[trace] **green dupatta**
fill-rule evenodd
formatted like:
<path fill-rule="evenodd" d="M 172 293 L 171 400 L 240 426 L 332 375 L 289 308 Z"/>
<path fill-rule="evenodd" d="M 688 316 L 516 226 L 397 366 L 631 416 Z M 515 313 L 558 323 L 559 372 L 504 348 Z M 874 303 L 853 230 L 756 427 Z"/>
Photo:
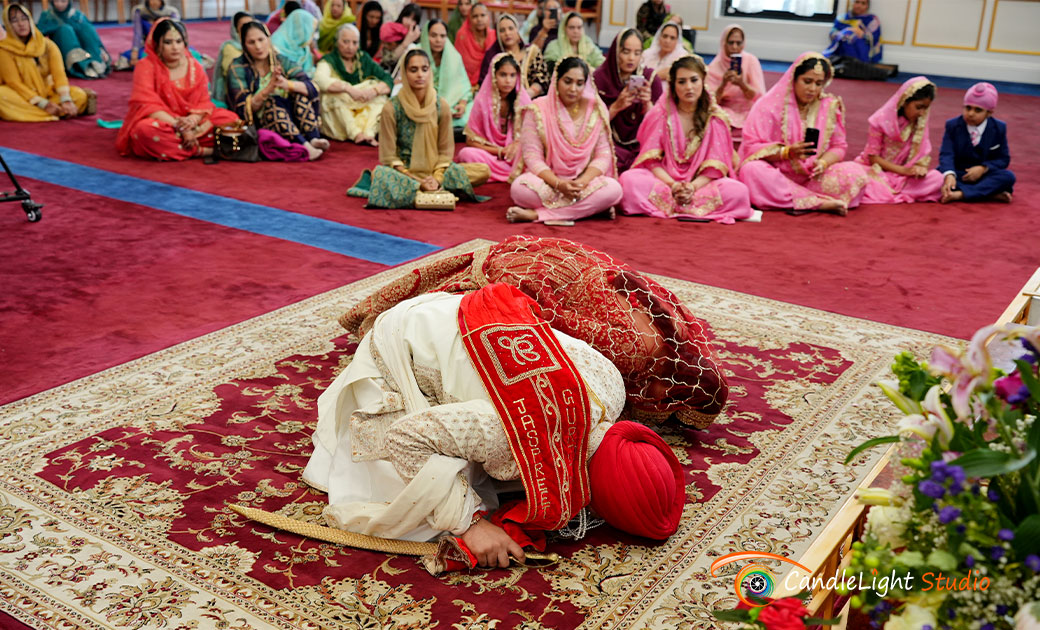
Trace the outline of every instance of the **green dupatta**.
<path fill-rule="evenodd" d="M 597 68 L 604 63 L 605 57 L 600 49 L 587 34 L 583 33 L 575 51 L 566 36 L 566 24 L 572 16 L 581 16 L 575 12 L 569 12 L 558 25 L 557 38 L 547 44 L 543 56 L 548 61 L 558 62 L 567 57 L 576 56 L 582 59 L 593 69 Z"/>
<path fill-rule="evenodd" d="M 457 103 L 463 98 L 472 103 L 472 86 L 470 86 L 468 76 L 461 56 L 455 48 L 451 40 L 447 39 L 442 53 L 440 67 L 435 64 L 429 41 L 429 23 L 423 26 L 420 41 L 420 48 L 428 54 L 433 68 L 434 84 L 437 94 L 446 101 L 450 108 L 454 108 Z"/>
<path fill-rule="evenodd" d="M 340 80 L 355 85 L 371 78 L 381 81 L 391 88 L 393 87 L 393 81 L 391 75 L 379 65 L 375 63 L 367 52 L 359 49 L 356 54 L 355 72 L 348 72 L 337 49 L 323 56 L 322 60 L 328 63 Z"/>

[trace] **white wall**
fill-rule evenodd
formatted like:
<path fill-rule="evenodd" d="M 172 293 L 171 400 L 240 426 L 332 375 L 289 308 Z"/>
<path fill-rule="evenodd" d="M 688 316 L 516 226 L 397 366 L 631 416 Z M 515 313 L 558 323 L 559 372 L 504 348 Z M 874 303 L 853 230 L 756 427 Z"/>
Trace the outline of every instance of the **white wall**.
<path fill-rule="evenodd" d="M 898 64 L 904 72 L 1040 84 L 1040 2 L 1033 0 L 872 0 L 872 10 L 882 21 L 885 62 Z M 762 19 L 735 19 L 721 16 L 722 0 L 669 0 L 673 10 L 683 16 L 686 25 L 697 29 L 697 53 L 716 54 L 723 27 L 732 23 L 739 24 L 746 33 L 748 50 L 762 59 L 792 62 L 804 50 L 823 50 L 831 24 Z M 627 25 L 634 25 L 636 12 L 644 0 L 601 0 L 603 17 L 599 43 L 607 47 L 615 35 Z"/>

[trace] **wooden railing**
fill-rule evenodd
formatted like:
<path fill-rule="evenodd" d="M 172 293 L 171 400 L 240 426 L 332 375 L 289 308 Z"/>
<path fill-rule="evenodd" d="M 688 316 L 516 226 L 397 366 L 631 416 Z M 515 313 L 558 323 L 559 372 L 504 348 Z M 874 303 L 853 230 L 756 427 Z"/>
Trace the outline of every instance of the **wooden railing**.
<path fill-rule="evenodd" d="M 867 508 L 851 496 L 798 561 L 811 572 L 810 577 L 822 577 L 824 582 L 829 578 L 839 573 L 849 565 L 851 544 L 860 538 L 866 521 Z M 1040 268 L 1031 277 L 997 320 L 996 324 L 1011 323 L 1029 323 L 1031 313 L 1035 322 L 1040 314 L 1040 284 Z M 849 613 L 847 602 L 839 611 L 839 596 L 835 591 L 822 588 L 812 589 L 812 598 L 807 607 L 813 616 L 831 618 L 840 612 L 843 618 L 843 624 L 832 628 L 843 628 Z M 801 591 L 796 587 L 804 572 L 796 568 L 785 575 L 775 596 L 780 597 L 792 596 Z M 895 449 L 890 447 L 864 480 L 859 487 L 869 487 L 887 465 Z M 786 582 L 796 586 L 789 592 L 783 587 Z"/>

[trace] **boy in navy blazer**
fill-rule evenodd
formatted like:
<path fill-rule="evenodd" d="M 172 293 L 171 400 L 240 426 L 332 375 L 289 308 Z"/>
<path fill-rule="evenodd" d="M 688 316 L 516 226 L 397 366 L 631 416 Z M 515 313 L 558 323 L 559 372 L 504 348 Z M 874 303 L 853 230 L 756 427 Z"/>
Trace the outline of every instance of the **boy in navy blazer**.
<path fill-rule="evenodd" d="M 1010 160 L 1005 123 L 992 117 L 998 98 L 997 90 L 993 85 L 984 82 L 973 85 L 965 94 L 963 115 L 947 121 L 941 148 L 938 170 L 944 174 L 941 202 L 990 200 L 1008 203 L 1011 199 L 1015 176 L 1008 168 Z"/>

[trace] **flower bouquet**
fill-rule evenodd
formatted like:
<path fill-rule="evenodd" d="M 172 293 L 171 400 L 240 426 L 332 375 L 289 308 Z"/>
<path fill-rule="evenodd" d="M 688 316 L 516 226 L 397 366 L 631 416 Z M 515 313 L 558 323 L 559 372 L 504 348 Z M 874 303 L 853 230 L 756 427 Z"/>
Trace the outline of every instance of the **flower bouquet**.
<path fill-rule="evenodd" d="M 750 594 L 750 600 L 755 606 L 747 606 L 742 603 L 737 609 L 713 612 L 714 616 L 723 621 L 741 622 L 744 628 L 758 630 L 800 630 L 821 625 L 837 625 L 841 618 L 829 619 L 815 618 L 811 617 L 803 602 L 809 599 L 811 594 L 806 591 L 795 596 L 777 599 L 760 598 Z"/>
<path fill-rule="evenodd" d="M 986 327 L 977 332 L 964 352 L 937 346 L 926 364 L 905 353 L 898 356 L 892 368 L 898 380 L 879 383 L 884 392 L 905 415 L 898 424 L 898 435 L 869 440 L 852 451 L 847 462 L 866 448 L 896 442 L 898 455 L 893 461 L 896 478 L 889 489 L 860 489 L 859 502 L 870 505 L 862 540 L 853 544 L 850 567 L 840 579 L 838 593 L 852 593 L 851 606 L 869 615 L 872 627 L 887 630 L 1040 630 L 1040 458 L 1040 424 L 1036 421 L 1040 400 L 1040 328 L 1010 325 Z M 998 350 L 1008 356 L 1001 364 Z"/>

